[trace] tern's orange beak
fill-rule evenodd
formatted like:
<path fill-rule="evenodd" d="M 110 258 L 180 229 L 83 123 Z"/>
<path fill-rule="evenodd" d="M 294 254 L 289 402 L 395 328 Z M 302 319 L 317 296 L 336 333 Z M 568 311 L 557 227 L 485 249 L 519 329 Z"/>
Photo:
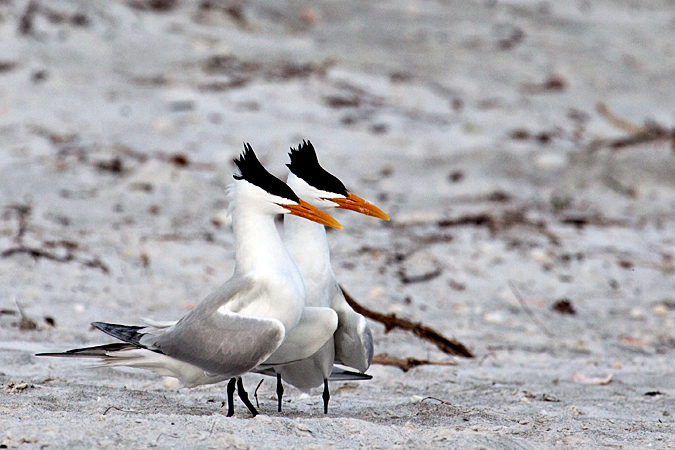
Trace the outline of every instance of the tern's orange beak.
<path fill-rule="evenodd" d="M 337 229 L 343 229 L 342 225 L 339 223 L 329 215 L 322 211 L 299 199 L 299 205 L 278 205 L 288 210 L 290 214 L 298 216 L 315 222 L 324 225 Z"/>
<path fill-rule="evenodd" d="M 347 198 L 329 198 L 325 199 L 338 204 L 339 208 L 351 210 L 370 216 L 371 216 L 385 220 L 389 220 L 389 217 L 381 210 L 369 202 L 356 196 L 349 192 Z"/>

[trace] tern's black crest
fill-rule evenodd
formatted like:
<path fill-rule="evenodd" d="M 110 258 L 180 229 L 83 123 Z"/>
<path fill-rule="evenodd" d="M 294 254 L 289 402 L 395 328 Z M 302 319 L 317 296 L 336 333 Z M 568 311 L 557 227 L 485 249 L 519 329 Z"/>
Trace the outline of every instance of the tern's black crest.
<path fill-rule="evenodd" d="M 234 160 L 240 172 L 240 175 L 234 175 L 235 179 L 239 180 L 243 179 L 259 187 L 272 195 L 285 198 L 295 202 L 299 202 L 298 196 L 285 183 L 268 172 L 258 160 L 250 144 L 245 143 L 243 152 L 239 158 Z"/>
<path fill-rule="evenodd" d="M 287 166 L 291 172 L 313 187 L 324 191 L 347 196 L 348 191 L 342 182 L 336 177 L 328 172 L 320 166 L 315 150 L 310 141 L 303 141 L 296 150 L 292 148 L 289 154 L 291 162 Z"/>

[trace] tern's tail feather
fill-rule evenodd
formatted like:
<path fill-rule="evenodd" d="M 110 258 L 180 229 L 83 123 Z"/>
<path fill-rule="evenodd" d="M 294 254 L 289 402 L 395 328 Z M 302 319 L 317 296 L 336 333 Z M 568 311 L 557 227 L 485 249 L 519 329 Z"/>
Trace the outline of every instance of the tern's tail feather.
<path fill-rule="evenodd" d="M 333 366 L 331 373 L 328 379 L 330 381 L 356 381 L 369 380 L 373 378 L 372 376 L 364 373 L 351 371 L 346 370 L 336 366 Z M 255 369 L 254 372 L 264 375 L 271 376 L 276 376 L 277 372 L 272 368 Z"/>
<path fill-rule="evenodd" d="M 180 380 L 185 387 L 191 387 L 223 381 L 224 377 L 207 375 L 202 369 L 187 363 L 182 362 L 162 354 L 145 349 L 129 343 L 115 343 L 91 347 L 75 349 L 60 353 L 40 353 L 35 356 L 68 357 L 78 357 L 99 358 L 98 364 L 93 367 L 123 366 L 150 370 L 159 375 L 174 377 Z"/>
<path fill-rule="evenodd" d="M 350 381 L 369 380 L 373 378 L 372 376 L 364 373 L 345 370 L 335 366 L 334 365 L 332 371 L 328 379 L 330 381 Z"/>
<path fill-rule="evenodd" d="M 35 356 L 65 357 L 81 357 L 104 358 L 108 355 L 109 352 L 114 352 L 139 348 L 134 345 L 126 343 L 115 343 L 111 344 L 107 344 L 98 346 L 83 348 L 69 350 L 64 352 L 48 353 L 39 353 Z"/>
<path fill-rule="evenodd" d="M 227 379 L 220 376 L 209 376 L 204 370 L 190 364 L 175 359 L 162 354 L 144 349 L 136 348 L 132 350 L 107 354 L 100 362 L 100 367 L 111 366 L 124 366 L 150 370 L 161 376 L 167 376 L 176 378 L 186 387 L 193 387 L 206 384 L 216 383 Z"/>

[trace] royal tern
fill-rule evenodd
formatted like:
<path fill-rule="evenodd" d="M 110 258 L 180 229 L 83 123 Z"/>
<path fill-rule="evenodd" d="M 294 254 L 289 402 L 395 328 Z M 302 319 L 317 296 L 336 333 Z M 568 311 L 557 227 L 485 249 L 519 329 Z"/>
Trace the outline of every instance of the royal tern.
<path fill-rule="evenodd" d="M 367 379 L 371 377 L 333 367 L 334 363 L 343 364 L 365 373 L 373 359 L 373 344 L 371 331 L 364 317 L 356 312 L 348 305 L 336 280 L 330 261 L 330 252 L 324 226 L 306 221 L 295 220 L 291 216 L 284 219 L 284 242 L 300 271 L 305 285 L 307 306 L 322 307 L 330 306 L 338 314 L 338 326 L 332 339 L 325 343 L 318 352 L 308 358 L 298 362 L 273 368 L 277 378 L 278 410 L 281 411 L 283 391 L 282 380 L 304 391 L 323 385 L 324 413 L 327 413 L 329 397 L 328 380 Z M 389 221 L 386 214 L 370 203 L 349 192 L 341 181 L 320 166 L 315 150 L 311 143 L 303 141 L 296 149 L 291 149 L 287 184 L 306 201 L 321 210 L 338 208 L 347 209 Z M 264 374 L 273 374 L 269 369 Z M 298 329 L 291 331 L 292 336 Z"/>
<path fill-rule="evenodd" d="M 274 220 L 276 214 L 289 214 L 339 229 L 341 225 L 327 214 L 299 199 L 292 189 L 264 169 L 250 146 L 245 143 L 244 152 L 235 162 L 240 171 L 228 192 L 235 243 L 235 268 L 233 276 L 177 322 L 157 322 L 146 319 L 144 326 L 129 326 L 95 322 L 92 326 L 124 342 L 71 350 L 63 353 L 44 353 L 37 356 L 100 357 L 102 366 L 125 366 L 149 369 L 160 375 L 176 377 L 187 387 L 232 379 L 228 385 L 229 416 L 233 410 L 232 399 L 236 382 L 241 398 L 254 416 L 257 412 L 246 396 L 241 379 L 242 375 L 269 359 L 277 365 L 309 357 L 332 337 L 337 325 L 337 314 L 329 308 L 305 308 L 305 288 L 300 274 L 277 230 Z M 296 326 L 304 327 L 308 318 L 323 325 L 312 329 L 312 344 L 289 350 L 279 357 L 273 356 Z"/>

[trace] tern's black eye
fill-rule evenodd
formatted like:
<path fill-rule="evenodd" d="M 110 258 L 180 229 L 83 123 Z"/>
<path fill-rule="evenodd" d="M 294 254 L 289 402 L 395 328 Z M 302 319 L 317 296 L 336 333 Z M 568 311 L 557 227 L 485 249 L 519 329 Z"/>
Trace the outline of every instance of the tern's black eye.
<path fill-rule="evenodd" d="M 295 202 L 299 202 L 299 198 L 288 185 L 268 172 L 262 165 L 257 158 L 249 143 L 244 143 L 244 150 L 239 158 L 234 160 L 240 172 L 239 175 L 234 174 L 234 178 L 238 180 L 245 180 L 259 187 L 272 195 L 285 198 Z"/>
<path fill-rule="evenodd" d="M 289 155 L 291 162 L 287 166 L 291 172 L 311 186 L 323 191 L 334 193 L 340 195 L 347 196 L 348 192 L 343 183 L 336 177 L 328 172 L 320 166 L 315 150 L 310 141 L 304 141 L 295 149 L 291 148 Z"/>

